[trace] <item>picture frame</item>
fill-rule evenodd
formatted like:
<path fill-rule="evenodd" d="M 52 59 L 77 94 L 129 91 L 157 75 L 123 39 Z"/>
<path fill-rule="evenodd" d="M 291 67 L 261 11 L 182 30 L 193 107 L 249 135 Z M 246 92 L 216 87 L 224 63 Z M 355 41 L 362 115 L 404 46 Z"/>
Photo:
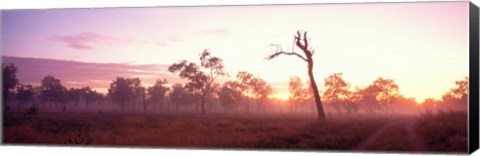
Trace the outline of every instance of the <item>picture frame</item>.
<path fill-rule="evenodd" d="M 468 133 L 469 141 L 468 147 L 469 152 L 473 152 L 478 146 L 478 133 L 470 133 L 471 132 L 478 132 L 478 109 L 478 105 L 475 105 L 475 100 L 478 104 L 478 97 L 474 97 L 476 91 L 478 96 L 478 88 L 470 86 L 475 86 L 476 82 L 478 87 L 478 57 L 473 57 L 476 55 L 478 56 L 478 8 L 471 3 L 469 5 L 469 28 L 469 48 L 468 46 L 469 52 L 469 76 L 468 83 L 470 87 L 469 87 L 469 97 L 468 95 L 469 101 L 468 110 L 469 118 L 469 135 Z M 63 41 L 57 41 L 58 43 L 62 42 L 67 44 L 71 48 L 79 45 L 74 45 L 65 40 Z M 57 40 L 65 39 L 70 36 L 58 36 Z M 100 42 L 118 42 L 113 39 L 112 40 L 104 39 L 105 40 Z M 297 33 L 297 37 L 301 37 L 302 33 L 298 34 Z M 82 34 L 88 36 L 91 35 L 96 36 L 93 34 Z M 231 6 L 219 6 L 222 7 L 233 7 Z M 323 77 L 321 79 L 320 76 L 318 81 L 321 81 Z M 239 6 L 242 7 L 250 7 L 248 6 Z M 475 93 L 472 97 L 471 93 Z M 327 4 L 319 4 L 322 5 L 329 5 Z M 368 4 L 362 4 L 367 6 Z M 122 9 L 121 7 L 116 9 Z M 140 7 L 135 9 L 141 9 Z M 269 42 L 275 42 L 274 40 Z M 278 48 L 275 45 L 274 48 Z M 50 38 L 54 41 L 55 39 Z M 348 5 L 347 3 L 343 5 Z M 257 7 L 262 7 L 261 5 Z M 81 47 L 83 45 L 80 45 L 80 49 Z M 475 22 L 475 18 L 476 20 L 477 22 Z M 276 49 L 273 51 L 277 50 L 279 49 Z M 476 116 L 477 118 L 475 118 L 475 114 Z M 275 5 L 271 6 L 274 7 Z M 477 110 L 477 112 L 474 111 Z M 477 137 L 474 136 L 477 135 Z M 312 4 L 315 5 L 317 4 Z M 6 18 L 1 18 L 4 19 Z M 211 33 L 213 32 L 208 32 Z M 120 42 L 122 41 L 117 41 Z M 278 52 L 280 51 L 275 51 Z M 267 54 L 269 53 L 264 53 Z M 476 70 L 476 75 L 475 73 Z M 376 151 L 371 151 L 374 152 Z"/>

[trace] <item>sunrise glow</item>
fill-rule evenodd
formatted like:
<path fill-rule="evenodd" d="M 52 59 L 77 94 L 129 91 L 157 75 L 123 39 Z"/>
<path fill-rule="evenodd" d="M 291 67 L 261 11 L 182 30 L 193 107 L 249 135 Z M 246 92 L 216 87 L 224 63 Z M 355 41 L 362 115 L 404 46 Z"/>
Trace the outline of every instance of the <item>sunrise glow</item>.
<path fill-rule="evenodd" d="M 288 98 L 288 77 L 294 74 L 307 81 L 306 64 L 297 58 L 283 56 L 271 61 L 263 59 L 273 51 L 269 44 L 280 44 L 284 50 L 292 50 L 293 35 L 298 30 L 307 30 L 311 38 L 311 46 L 316 50 L 314 71 L 320 90 L 324 90 L 323 79 L 332 73 L 343 72 L 345 80 L 355 87 L 365 87 L 378 77 L 393 79 L 400 87 L 400 92 L 407 97 L 413 97 L 418 101 L 431 97 L 438 99 L 454 85 L 454 81 L 468 76 L 468 11 L 466 2 L 444 2 L 440 3 L 399 3 L 359 4 L 290 6 L 194 7 L 178 7 L 103 9 L 14 10 L 2 12 L 2 56 L 29 58 L 53 59 L 63 61 L 67 65 L 55 67 L 44 64 L 45 70 L 36 70 L 22 66 L 18 74 L 21 81 L 38 84 L 43 76 L 49 74 L 60 78 L 67 87 L 90 86 L 105 94 L 109 84 L 116 76 L 139 77 L 145 85 L 151 85 L 158 79 L 166 78 L 170 83 L 186 82 L 165 70 L 168 66 L 181 60 L 197 61 L 199 53 L 204 49 L 210 49 L 213 55 L 223 59 L 226 70 L 233 76 L 220 78 L 224 80 L 232 79 L 238 71 L 248 71 L 272 84 L 276 92 L 273 96 L 284 100 Z M 77 66 L 68 66 L 72 62 L 82 62 Z M 28 66 L 28 62 L 21 65 Z"/>

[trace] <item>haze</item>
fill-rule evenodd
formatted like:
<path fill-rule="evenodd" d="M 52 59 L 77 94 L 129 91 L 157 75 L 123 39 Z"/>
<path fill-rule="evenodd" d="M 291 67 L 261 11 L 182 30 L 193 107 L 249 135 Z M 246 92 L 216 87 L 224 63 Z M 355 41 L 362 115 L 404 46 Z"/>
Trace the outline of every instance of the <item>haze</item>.
<path fill-rule="evenodd" d="M 299 29 L 309 31 L 311 38 L 311 45 L 316 48 L 315 76 L 320 80 L 335 72 L 343 72 L 344 78 L 354 86 L 367 86 L 371 81 L 380 76 L 393 79 L 399 84 L 402 94 L 420 101 L 428 97 L 440 98 L 441 94 L 450 88 L 452 82 L 468 75 L 468 8 L 468 3 L 456 2 L 443 2 L 439 3 L 401 3 L 359 4 L 292 6 L 285 5 L 277 6 L 186 7 L 135 8 L 75 9 L 41 10 L 7 10 L 2 12 L 2 56 L 8 56 L 42 58 L 97 63 L 146 64 L 169 65 L 181 59 L 195 60 L 203 49 L 208 48 L 215 55 L 223 59 L 228 72 L 248 71 L 264 79 L 274 85 L 277 97 L 284 99 L 288 93 L 288 76 L 296 75 L 306 80 L 305 65 L 290 57 L 282 57 L 273 61 L 263 60 L 272 51 L 267 45 L 274 43 L 282 45 L 284 49 L 291 49 L 294 32 Z M 108 84 L 99 84 L 92 87 L 105 92 Z M 72 78 L 64 81 L 81 82 L 92 78 L 79 79 Z M 27 78 L 21 70 L 18 75 L 21 80 Z M 145 85 L 152 85 L 154 81 L 145 81 Z M 114 76 L 100 81 L 114 80 Z M 55 73 L 58 68 L 52 68 L 50 72 Z M 35 78 L 39 81 L 44 76 Z"/>

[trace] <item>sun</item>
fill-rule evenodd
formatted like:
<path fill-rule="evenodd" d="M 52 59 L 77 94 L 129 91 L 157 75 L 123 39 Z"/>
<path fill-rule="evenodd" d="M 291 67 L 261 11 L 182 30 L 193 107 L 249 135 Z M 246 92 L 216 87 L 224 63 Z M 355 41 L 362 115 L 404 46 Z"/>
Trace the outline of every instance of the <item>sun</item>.
<path fill-rule="evenodd" d="M 279 92 L 281 93 L 275 93 L 270 96 L 272 98 L 281 99 L 279 100 L 285 101 L 289 99 L 289 93 L 283 93 Z"/>

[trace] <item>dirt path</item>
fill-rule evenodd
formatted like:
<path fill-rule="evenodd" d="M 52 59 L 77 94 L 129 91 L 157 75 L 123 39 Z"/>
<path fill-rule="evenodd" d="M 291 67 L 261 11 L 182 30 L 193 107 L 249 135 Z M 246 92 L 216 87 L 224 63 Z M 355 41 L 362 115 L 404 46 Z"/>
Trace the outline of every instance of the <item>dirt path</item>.
<path fill-rule="evenodd" d="M 377 150 L 382 151 L 417 151 L 419 152 L 424 151 L 428 151 L 428 149 L 422 141 L 416 134 L 413 127 L 415 121 L 411 119 L 409 120 L 403 120 L 390 123 L 380 128 L 370 136 L 355 147 L 354 150 L 365 151 Z"/>

